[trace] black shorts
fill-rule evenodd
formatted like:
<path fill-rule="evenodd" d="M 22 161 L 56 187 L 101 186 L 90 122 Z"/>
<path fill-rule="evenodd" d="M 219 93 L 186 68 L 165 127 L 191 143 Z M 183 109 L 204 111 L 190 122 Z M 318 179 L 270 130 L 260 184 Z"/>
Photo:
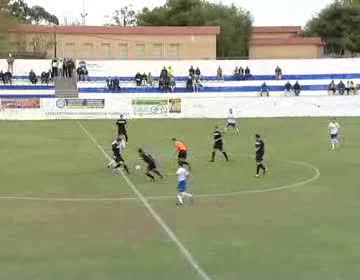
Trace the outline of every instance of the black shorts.
<path fill-rule="evenodd" d="M 148 163 L 147 170 L 149 172 L 154 170 L 157 169 L 155 162 L 151 162 L 153 163 Z"/>
<path fill-rule="evenodd" d="M 213 149 L 223 151 L 223 142 L 222 141 L 218 141 L 214 143 L 213 148 Z"/>
<path fill-rule="evenodd" d="M 262 154 L 256 154 L 256 161 L 257 163 L 261 163 L 263 160 L 264 155 Z"/>
<path fill-rule="evenodd" d="M 185 150 L 181 150 L 183 151 L 179 151 L 178 155 L 178 159 L 182 159 L 185 160 L 187 159 L 187 151 Z"/>
<path fill-rule="evenodd" d="M 125 162 L 125 161 L 122 156 L 121 154 L 114 154 L 114 157 L 113 157 L 116 163 Z"/>
<path fill-rule="evenodd" d="M 227 123 L 227 127 L 229 127 L 236 128 L 236 123 Z"/>

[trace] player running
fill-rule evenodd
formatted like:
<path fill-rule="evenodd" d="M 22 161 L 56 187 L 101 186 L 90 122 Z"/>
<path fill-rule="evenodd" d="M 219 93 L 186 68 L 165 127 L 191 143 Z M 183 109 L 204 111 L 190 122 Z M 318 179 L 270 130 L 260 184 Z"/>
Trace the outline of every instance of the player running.
<path fill-rule="evenodd" d="M 338 135 L 339 137 L 339 132 L 341 127 L 339 123 L 337 121 L 335 117 L 329 124 L 328 126 L 330 137 L 330 141 L 332 149 L 333 150 L 335 150 L 339 144 Z"/>
<path fill-rule="evenodd" d="M 182 142 L 177 140 L 176 138 L 172 138 L 173 143 L 174 141 L 175 148 L 178 153 L 178 163 L 182 162 L 184 165 L 188 166 L 189 169 L 191 169 L 190 165 L 187 161 L 187 150 L 188 150 L 186 145 Z"/>
<path fill-rule="evenodd" d="M 212 156 L 210 161 L 213 162 L 215 161 L 215 156 L 217 151 L 221 151 L 224 156 L 227 162 L 229 159 L 227 154 L 223 149 L 223 137 L 221 132 L 218 127 L 217 125 L 215 128 L 214 134 L 213 132 L 214 142 Z"/>
<path fill-rule="evenodd" d="M 239 134 L 240 132 L 237 126 L 236 120 L 233 113 L 233 111 L 230 107 L 229 112 L 229 114 L 227 120 L 226 126 L 224 130 L 224 135 L 229 127 L 230 127 L 236 130 L 236 133 Z"/>
<path fill-rule="evenodd" d="M 107 167 L 110 168 L 112 165 L 114 170 L 120 167 L 123 167 L 127 173 L 128 174 L 129 174 L 129 170 L 126 164 L 125 165 L 125 160 L 124 160 L 122 155 L 126 146 L 125 142 L 124 137 L 123 135 L 120 135 L 117 139 L 112 142 L 112 145 L 113 159 L 108 165 Z M 116 163 L 116 164 L 114 167 L 113 165 Z"/>
<path fill-rule="evenodd" d="M 259 174 L 261 168 L 264 176 L 266 174 L 267 170 L 264 164 L 263 163 L 265 151 L 265 144 L 260 135 L 258 134 L 257 133 L 255 137 L 256 139 L 255 147 L 256 159 L 256 163 L 257 167 L 256 172 L 256 177 L 257 177 L 261 176 Z"/>
<path fill-rule="evenodd" d="M 179 162 L 179 167 L 176 173 L 177 177 L 177 191 L 178 189 L 177 200 L 178 200 L 176 204 L 178 206 L 182 206 L 184 201 L 183 200 L 184 198 L 188 198 L 192 199 L 193 197 L 193 195 L 192 194 L 187 192 L 187 180 L 189 176 L 189 174 L 188 170 L 184 168 L 184 164 L 183 162 Z"/>
<path fill-rule="evenodd" d="M 163 179 L 163 175 L 158 171 L 154 158 L 148 153 L 145 153 L 141 147 L 140 149 L 139 147 L 138 152 L 140 156 L 147 165 L 147 169 L 146 176 L 147 176 L 152 180 L 150 181 L 155 181 L 155 177 L 150 173 L 153 173 L 160 177 L 162 179 Z"/>
<path fill-rule="evenodd" d="M 125 140 L 127 144 L 128 142 L 128 138 L 126 126 L 127 126 L 127 122 L 126 119 L 123 118 L 123 115 L 120 115 L 120 119 L 118 119 L 116 123 L 118 131 L 118 136 L 122 134 L 123 135 L 125 136 Z"/>

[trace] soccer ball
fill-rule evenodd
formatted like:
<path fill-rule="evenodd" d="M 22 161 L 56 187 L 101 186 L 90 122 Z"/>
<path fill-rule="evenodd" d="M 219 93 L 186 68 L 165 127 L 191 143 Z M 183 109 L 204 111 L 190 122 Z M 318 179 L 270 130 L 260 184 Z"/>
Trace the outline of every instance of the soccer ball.
<path fill-rule="evenodd" d="M 136 165 L 135 168 L 136 170 L 140 170 L 141 168 L 141 166 L 140 165 Z"/>

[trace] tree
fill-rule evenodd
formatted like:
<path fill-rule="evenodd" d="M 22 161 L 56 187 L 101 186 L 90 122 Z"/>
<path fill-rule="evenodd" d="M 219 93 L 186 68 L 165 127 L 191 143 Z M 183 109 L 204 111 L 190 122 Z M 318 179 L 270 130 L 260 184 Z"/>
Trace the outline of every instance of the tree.
<path fill-rule="evenodd" d="M 126 6 L 120 9 L 115 11 L 113 17 L 112 16 L 112 21 L 115 23 L 111 25 L 128 26 L 132 26 L 136 25 L 136 12 L 132 9 L 131 4 L 130 6 Z"/>
<path fill-rule="evenodd" d="M 221 27 L 221 33 L 217 40 L 217 53 L 218 57 L 243 57 L 248 55 L 248 44 L 251 36 L 252 18 L 249 12 L 234 5 L 228 6 L 218 3 L 212 3 L 200 0 L 167 0 L 166 5 L 149 10 L 147 7 L 137 16 L 138 24 L 148 26 L 211 26 L 216 25 Z"/>
<path fill-rule="evenodd" d="M 53 15 L 46 11 L 43 7 L 37 6 L 30 7 L 22 0 L 9 0 L 8 3 L 9 10 L 9 14 L 19 20 L 20 22 L 30 24 L 38 24 L 42 23 L 47 24 L 53 24 L 58 25 L 59 21 L 57 17 Z"/>
<path fill-rule="evenodd" d="M 322 37 L 326 43 L 326 49 L 328 53 L 334 53 L 338 55 L 343 55 L 345 51 L 356 53 L 360 53 L 360 6 L 347 3 L 340 1 L 336 1 L 326 7 L 316 16 L 308 22 L 305 28 L 305 35 L 314 35 Z"/>

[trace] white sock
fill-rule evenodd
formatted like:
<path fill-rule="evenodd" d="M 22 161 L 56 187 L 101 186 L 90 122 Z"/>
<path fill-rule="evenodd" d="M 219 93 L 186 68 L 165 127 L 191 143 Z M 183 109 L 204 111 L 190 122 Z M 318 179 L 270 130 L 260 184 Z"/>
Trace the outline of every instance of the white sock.
<path fill-rule="evenodd" d="M 178 194 L 177 197 L 179 203 L 182 204 L 183 204 L 183 199 L 181 194 Z"/>
<path fill-rule="evenodd" d="M 183 192 L 181 193 L 182 197 L 185 197 L 192 198 L 193 196 L 191 193 Z"/>
<path fill-rule="evenodd" d="M 336 144 L 332 144 L 332 149 L 334 150 L 336 146 L 334 145 Z"/>

